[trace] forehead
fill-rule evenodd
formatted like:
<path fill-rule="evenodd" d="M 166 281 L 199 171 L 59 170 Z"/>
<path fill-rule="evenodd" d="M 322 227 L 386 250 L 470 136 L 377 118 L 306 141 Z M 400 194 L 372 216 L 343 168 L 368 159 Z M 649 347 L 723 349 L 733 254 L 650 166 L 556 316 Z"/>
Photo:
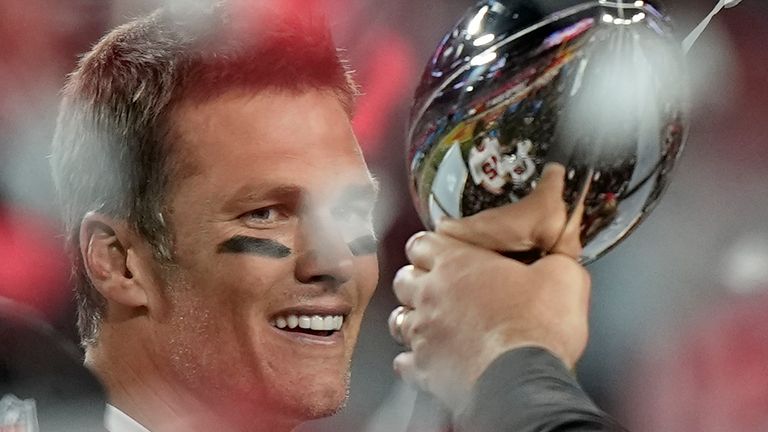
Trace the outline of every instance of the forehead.
<path fill-rule="evenodd" d="M 336 184 L 369 182 L 369 176 L 347 114 L 336 96 L 331 91 L 313 90 L 302 92 L 285 92 L 269 90 L 253 94 L 245 94 L 232 91 L 214 99 L 196 103 L 182 103 L 173 114 L 172 121 L 175 134 L 180 138 L 177 151 L 182 155 L 183 163 L 193 166 L 194 177 L 206 186 L 217 188 L 222 192 L 241 190 L 257 182 L 304 184 L 308 189 L 330 187 Z"/>

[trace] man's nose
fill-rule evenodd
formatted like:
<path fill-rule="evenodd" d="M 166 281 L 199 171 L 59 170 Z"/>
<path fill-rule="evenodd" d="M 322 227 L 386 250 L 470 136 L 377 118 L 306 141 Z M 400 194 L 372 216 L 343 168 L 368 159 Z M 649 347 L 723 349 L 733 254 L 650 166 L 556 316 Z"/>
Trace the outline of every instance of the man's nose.
<path fill-rule="evenodd" d="M 353 277 L 354 267 L 353 255 L 344 237 L 341 227 L 327 217 L 313 216 L 305 217 L 300 226 L 300 246 L 298 250 L 299 256 L 297 261 L 296 274 L 297 280 L 303 283 L 311 283 L 326 284 L 330 288 L 336 288 L 349 280 Z"/>

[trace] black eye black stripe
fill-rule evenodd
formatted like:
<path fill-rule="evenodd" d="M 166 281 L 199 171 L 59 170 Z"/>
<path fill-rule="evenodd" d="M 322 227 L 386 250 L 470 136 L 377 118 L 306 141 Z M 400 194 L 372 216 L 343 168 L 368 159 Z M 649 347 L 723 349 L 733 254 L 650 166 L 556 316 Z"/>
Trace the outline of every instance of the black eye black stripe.
<path fill-rule="evenodd" d="M 231 238 L 219 245 L 218 249 L 219 253 L 235 253 L 259 255 L 274 258 L 285 258 L 291 255 L 292 251 L 289 247 L 273 240 L 239 235 Z M 374 236 L 368 235 L 357 238 L 347 244 L 353 256 L 367 255 L 376 253 L 378 248 L 378 243 Z"/>
<path fill-rule="evenodd" d="M 354 256 L 367 255 L 376 253 L 378 248 L 378 243 L 375 237 L 371 235 L 367 235 L 358 238 L 347 244 L 351 252 Z"/>
<path fill-rule="evenodd" d="M 274 258 L 285 258 L 291 255 L 292 251 L 289 247 L 273 240 L 257 238 L 246 236 L 238 235 L 220 244 L 218 248 L 219 253 L 234 253 L 251 254 Z"/>

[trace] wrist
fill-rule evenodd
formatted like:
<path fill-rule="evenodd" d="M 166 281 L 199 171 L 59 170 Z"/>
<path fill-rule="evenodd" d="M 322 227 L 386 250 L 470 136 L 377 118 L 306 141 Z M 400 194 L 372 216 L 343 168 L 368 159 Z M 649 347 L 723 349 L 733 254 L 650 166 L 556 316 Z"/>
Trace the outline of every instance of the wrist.
<path fill-rule="evenodd" d="M 573 369 L 575 365 L 575 361 L 570 361 L 562 354 L 562 350 L 552 346 L 553 344 L 543 342 L 536 338 L 524 339 L 517 337 L 513 340 L 498 334 L 495 335 L 491 333 L 487 335 L 484 339 L 483 347 L 477 351 L 477 355 L 473 356 L 474 361 L 467 371 L 468 383 L 465 387 L 467 396 L 472 389 L 491 366 L 501 357 L 512 351 L 529 349 L 545 351 L 549 355 L 553 356 L 562 363 L 569 369 Z"/>

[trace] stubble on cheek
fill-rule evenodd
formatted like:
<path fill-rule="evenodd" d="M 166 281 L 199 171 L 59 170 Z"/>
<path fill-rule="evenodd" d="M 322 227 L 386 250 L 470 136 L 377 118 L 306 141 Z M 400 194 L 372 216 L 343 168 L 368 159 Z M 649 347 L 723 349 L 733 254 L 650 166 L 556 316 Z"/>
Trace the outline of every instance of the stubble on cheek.
<path fill-rule="evenodd" d="M 190 388 L 195 388 L 205 385 L 204 373 L 210 366 L 210 343 L 205 343 L 215 337 L 211 319 L 213 314 L 203 305 L 187 305 L 183 304 L 174 304 L 174 314 L 168 323 L 170 332 L 167 345 L 170 365 L 178 377 Z"/>
<path fill-rule="evenodd" d="M 341 395 L 335 388 L 329 387 L 311 395 L 302 393 L 302 389 L 294 389 L 295 398 L 292 403 L 298 411 L 297 416 L 307 420 L 318 419 L 335 415 L 342 411 L 347 405 L 350 395 L 351 370 L 349 362 L 347 362 L 343 375 L 337 378 L 341 380 L 342 390 Z"/>
<path fill-rule="evenodd" d="M 181 269 L 173 268 L 165 272 L 164 276 L 166 289 L 163 295 L 166 306 L 163 312 L 162 324 L 164 328 L 164 349 L 169 368 L 179 381 L 188 389 L 194 389 L 209 385 L 204 378 L 206 369 L 210 367 L 211 357 L 210 348 L 216 337 L 215 315 L 203 299 L 195 295 L 194 286 L 190 280 L 190 276 Z"/>

